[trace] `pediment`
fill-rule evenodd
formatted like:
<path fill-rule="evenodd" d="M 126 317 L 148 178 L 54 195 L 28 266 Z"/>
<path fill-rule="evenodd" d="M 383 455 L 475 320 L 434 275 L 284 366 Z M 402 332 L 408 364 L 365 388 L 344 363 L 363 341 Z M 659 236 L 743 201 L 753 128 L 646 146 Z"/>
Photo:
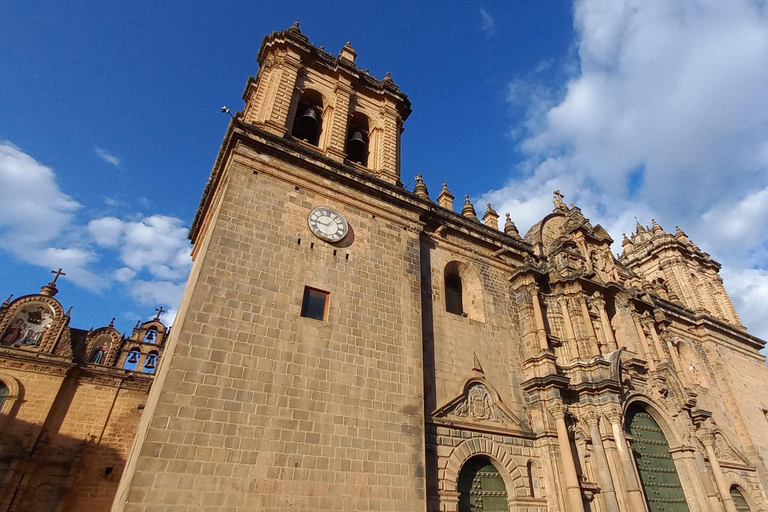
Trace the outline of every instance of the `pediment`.
<path fill-rule="evenodd" d="M 495 424 L 509 428 L 521 429 L 520 419 L 502 403 L 498 394 L 484 378 L 474 378 L 467 381 L 463 388 L 463 392 L 435 411 L 432 417 L 439 418 L 453 418 L 473 422 L 488 424 Z"/>
<path fill-rule="evenodd" d="M 716 457 L 721 464 L 726 466 L 731 464 L 752 466 L 745 455 L 744 455 L 730 443 L 723 432 L 718 430 L 714 435 L 714 449 Z"/>

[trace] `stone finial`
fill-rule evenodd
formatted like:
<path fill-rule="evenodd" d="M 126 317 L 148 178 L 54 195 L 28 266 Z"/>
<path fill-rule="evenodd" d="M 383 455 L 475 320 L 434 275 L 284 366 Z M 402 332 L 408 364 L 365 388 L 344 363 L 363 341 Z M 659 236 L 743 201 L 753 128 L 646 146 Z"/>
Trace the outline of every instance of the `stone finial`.
<path fill-rule="evenodd" d="M 299 22 L 297 21 L 295 21 L 293 25 L 287 30 L 291 31 L 301 33 L 299 26 Z"/>
<path fill-rule="evenodd" d="M 475 352 L 473 350 L 473 366 L 472 371 L 477 374 L 484 374 L 484 371 Z"/>
<path fill-rule="evenodd" d="M 388 70 L 385 74 L 385 76 L 382 80 L 382 81 L 395 83 L 394 82 L 389 71 Z"/>
<path fill-rule="evenodd" d="M 108 326 L 108 327 L 113 328 L 114 328 L 114 325 L 115 317 L 113 317 L 110 322 Z"/>
<path fill-rule="evenodd" d="M 492 207 L 491 202 L 487 203 L 487 208 L 483 216 L 483 222 L 488 226 L 498 230 L 499 229 L 498 220 L 499 217 L 497 213 Z"/>
<path fill-rule="evenodd" d="M 339 53 L 339 58 L 346 60 L 353 63 L 355 62 L 356 54 L 355 50 L 352 48 L 351 44 L 348 40 L 342 48 Z"/>
<path fill-rule="evenodd" d="M 622 233 L 623 237 L 622 244 L 622 246 L 626 246 L 632 243 L 628 237 L 627 237 L 626 233 Z"/>
<path fill-rule="evenodd" d="M 636 234 L 640 235 L 638 234 L 646 233 L 647 231 L 639 222 L 639 221 L 635 216 L 636 224 Z"/>
<path fill-rule="evenodd" d="M 423 180 L 423 176 L 421 173 L 416 176 L 416 182 L 414 186 L 414 193 L 418 196 L 424 199 L 428 200 L 430 199 L 428 191 L 426 186 Z"/>
<path fill-rule="evenodd" d="M 2 304 L 2 306 L 6 306 L 10 305 L 10 303 L 13 297 L 13 294 L 11 294 Z"/>
<path fill-rule="evenodd" d="M 555 210 L 562 209 L 567 209 L 567 207 L 563 201 L 564 196 L 559 190 L 555 190 L 553 193 L 553 202 Z"/>
<path fill-rule="evenodd" d="M 688 243 L 689 241 L 688 237 L 687 236 L 679 227 L 679 226 L 674 227 L 676 228 L 675 237 L 680 241 L 684 243 Z"/>
<path fill-rule="evenodd" d="M 446 182 L 442 184 L 442 189 L 438 197 L 438 204 L 442 207 L 452 211 L 453 209 L 453 201 L 454 197 L 452 193 L 448 190 Z"/>
<path fill-rule="evenodd" d="M 471 219 L 479 222 L 474 208 L 470 201 L 468 193 L 465 197 L 465 201 L 461 213 L 462 215 Z"/>
<path fill-rule="evenodd" d="M 520 234 L 513 221 L 511 221 L 510 214 L 506 213 L 506 219 L 504 229 L 505 234 L 512 236 L 516 238 L 520 238 Z"/>
<path fill-rule="evenodd" d="M 71 316 L 72 306 L 70 306 L 65 314 L 66 318 L 67 317 Z"/>
<path fill-rule="evenodd" d="M 654 234 L 663 234 L 664 232 L 663 228 L 659 225 L 655 219 L 652 219 L 652 224 L 651 229 Z"/>

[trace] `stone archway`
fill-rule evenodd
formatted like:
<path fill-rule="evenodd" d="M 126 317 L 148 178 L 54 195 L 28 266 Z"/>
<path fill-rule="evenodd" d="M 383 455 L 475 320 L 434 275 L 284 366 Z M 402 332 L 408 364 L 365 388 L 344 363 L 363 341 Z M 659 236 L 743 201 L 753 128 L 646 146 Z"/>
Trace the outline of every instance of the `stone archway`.
<path fill-rule="evenodd" d="M 501 474 L 488 457 L 478 455 L 467 460 L 459 473 L 457 485 L 458 497 L 458 512 L 509 512 L 509 504 L 507 491 Z"/>
<path fill-rule="evenodd" d="M 527 497 L 527 485 L 523 474 L 510 453 L 500 444 L 486 438 L 473 438 L 463 442 L 452 451 L 446 463 L 443 477 L 445 489 L 452 492 L 457 492 L 459 475 L 466 461 L 475 456 L 485 456 L 498 471 L 504 483 L 509 500 L 513 500 L 517 497 Z"/>
<path fill-rule="evenodd" d="M 627 409 L 625 416 L 625 430 L 633 438 L 632 451 L 645 496 L 647 505 L 650 512 L 689 512 L 689 508 L 675 462 L 671 454 L 668 440 L 660 425 L 649 411 L 639 403 L 633 403 Z"/>

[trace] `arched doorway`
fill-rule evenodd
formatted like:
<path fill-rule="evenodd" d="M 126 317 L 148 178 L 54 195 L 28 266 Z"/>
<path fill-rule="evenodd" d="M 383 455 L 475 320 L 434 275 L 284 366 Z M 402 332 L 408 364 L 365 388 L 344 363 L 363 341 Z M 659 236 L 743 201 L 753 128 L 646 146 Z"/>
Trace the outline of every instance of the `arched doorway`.
<path fill-rule="evenodd" d="M 457 487 L 459 494 L 459 512 L 509 512 L 508 498 L 505 485 L 502 476 L 488 458 L 479 456 L 470 459 L 464 464 L 459 475 Z"/>
<path fill-rule="evenodd" d="M 738 486 L 735 485 L 730 488 L 730 493 L 735 505 L 738 512 L 750 512 L 749 506 L 743 494 L 739 489 Z"/>
<path fill-rule="evenodd" d="M 675 465 L 669 450 L 669 446 L 662 430 L 652 416 L 638 405 L 631 405 L 626 414 L 625 428 L 628 434 L 633 438 L 632 449 L 647 502 L 650 512 L 689 512 L 689 510 Z"/>

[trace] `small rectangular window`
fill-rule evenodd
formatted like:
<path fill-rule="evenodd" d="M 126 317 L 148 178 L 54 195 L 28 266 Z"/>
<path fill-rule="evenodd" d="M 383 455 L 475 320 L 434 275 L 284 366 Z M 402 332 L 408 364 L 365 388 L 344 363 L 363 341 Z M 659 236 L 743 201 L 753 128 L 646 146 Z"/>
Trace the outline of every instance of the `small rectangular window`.
<path fill-rule="evenodd" d="M 327 292 L 315 289 L 309 287 L 305 287 L 302 307 L 301 316 L 318 320 L 325 321 L 327 318 L 329 293 Z"/>

